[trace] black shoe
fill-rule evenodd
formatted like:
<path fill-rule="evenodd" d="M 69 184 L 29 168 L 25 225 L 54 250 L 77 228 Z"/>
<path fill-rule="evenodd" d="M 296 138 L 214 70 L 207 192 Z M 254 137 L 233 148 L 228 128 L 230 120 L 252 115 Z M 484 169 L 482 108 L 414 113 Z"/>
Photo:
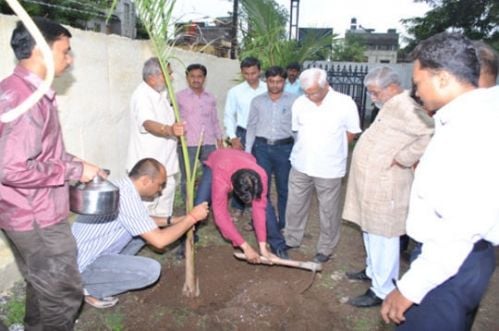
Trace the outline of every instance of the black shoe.
<path fill-rule="evenodd" d="M 365 294 L 362 295 L 352 299 L 347 302 L 351 305 L 356 307 L 365 308 L 377 306 L 381 305 L 383 301 L 381 298 L 377 297 L 375 293 L 370 289 L 368 289 Z"/>
<path fill-rule="evenodd" d="M 185 242 L 186 241 L 182 242 L 181 243 L 178 247 L 176 251 L 175 256 L 178 261 L 184 260 L 185 258 Z"/>
<path fill-rule="evenodd" d="M 277 249 L 274 253 L 276 256 L 282 259 L 289 260 L 289 257 L 286 249 Z"/>
<path fill-rule="evenodd" d="M 317 253 L 314 257 L 313 260 L 314 262 L 323 263 L 324 263 L 330 260 L 330 255 L 325 255 L 321 253 Z"/>
<path fill-rule="evenodd" d="M 346 272 L 345 274 L 348 279 L 352 280 L 367 281 L 371 281 L 371 278 L 367 276 L 366 271 L 364 268 L 363 270 L 356 272 Z"/>

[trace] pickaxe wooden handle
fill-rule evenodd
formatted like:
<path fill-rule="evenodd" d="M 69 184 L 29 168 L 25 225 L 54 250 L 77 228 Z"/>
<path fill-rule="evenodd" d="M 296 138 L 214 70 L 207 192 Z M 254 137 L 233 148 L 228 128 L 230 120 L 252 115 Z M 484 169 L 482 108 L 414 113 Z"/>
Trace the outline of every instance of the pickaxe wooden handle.
<path fill-rule="evenodd" d="M 322 264 L 310 261 L 305 262 L 303 261 L 290 260 L 282 259 L 277 257 L 269 259 L 260 255 L 260 260 L 262 264 L 273 265 L 281 265 L 291 267 L 304 269 L 309 270 L 314 272 L 322 270 Z M 242 260 L 246 260 L 245 254 L 241 252 L 234 252 L 235 257 Z"/>

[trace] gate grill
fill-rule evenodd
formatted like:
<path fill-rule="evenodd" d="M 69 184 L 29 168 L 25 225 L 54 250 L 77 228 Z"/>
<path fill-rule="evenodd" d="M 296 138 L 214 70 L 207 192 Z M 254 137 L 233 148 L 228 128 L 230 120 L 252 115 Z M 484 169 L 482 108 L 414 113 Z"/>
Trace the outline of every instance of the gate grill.
<path fill-rule="evenodd" d="M 361 127 L 364 127 L 366 108 L 365 106 L 366 102 L 366 89 L 364 85 L 364 78 L 368 72 L 368 65 L 332 65 L 327 64 L 323 65 L 322 63 L 315 64 L 311 63 L 308 67 L 317 67 L 326 70 L 328 83 L 336 91 L 349 95 L 353 99 L 356 104 L 358 109 Z"/>

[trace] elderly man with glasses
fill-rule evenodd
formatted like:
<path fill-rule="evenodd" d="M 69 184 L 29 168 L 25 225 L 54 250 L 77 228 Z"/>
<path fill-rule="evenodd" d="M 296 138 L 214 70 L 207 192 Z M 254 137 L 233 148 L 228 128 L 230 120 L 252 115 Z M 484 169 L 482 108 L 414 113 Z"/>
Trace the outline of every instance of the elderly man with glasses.
<path fill-rule="evenodd" d="M 393 279 L 398 279 L 400 254 L 399 243 L 399 236 L 404 235 L 406 230 L 405 221 L 407 216 L 410 191 L 414 173 L 414 167 L 420 158 L 431 138 L 433 131 L 433 121 L 402 87 L 400 78 L 396 71 L 386 65 L 374 69 L 365 76 L 364 82 L 373 102 L 380 108 L 380 112 L 371 126 L 360 137 L 353 152 L 347 189 L 343 218 L 360 226 L 363 232 L 363 239 L 366 252 L 366 268 L 358 272 L 347 272 L 347 277 L 354 280 L 371 281 L 371 285 L 366 293 L 350 300 L 350 304 L 356 307 L 370 307 L 380 305 L 387 294 L 394 289 Z"/>

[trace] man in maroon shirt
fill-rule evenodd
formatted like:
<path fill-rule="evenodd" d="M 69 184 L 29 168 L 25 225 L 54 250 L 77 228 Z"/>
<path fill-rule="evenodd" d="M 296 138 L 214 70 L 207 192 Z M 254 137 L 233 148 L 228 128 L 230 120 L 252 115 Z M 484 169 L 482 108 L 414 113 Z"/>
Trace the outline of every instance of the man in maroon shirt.
<path fill-rule="evenodd" d="M 82 302 L 83 291 L 76 261 L 76 245 L 67 220 L 69 213 L 69 201 L 68 180 L 90 181 L 100 169 L 67 153 L 63 144 L 54 91 L 50 89 L 33 107 L 12 122 L 0 124 L 0 225 L 10 245 L 19 268 L 27 284 L 25 326 L 28 330 L 73 330 L 75 317 Z M 11 38 L 11 46 L 19 62 L 12 75 L 0 82 L 0 116 L 19 105 L 41 85 L 47 71 L 42 53 L 22 22 L 18 22 Z M 34 20 L 52 51 L 56 76 L 60 76 L 72 62 L 70 51 L 70 32 L 62 26 L 49 20 L 38 18 Z"/>

